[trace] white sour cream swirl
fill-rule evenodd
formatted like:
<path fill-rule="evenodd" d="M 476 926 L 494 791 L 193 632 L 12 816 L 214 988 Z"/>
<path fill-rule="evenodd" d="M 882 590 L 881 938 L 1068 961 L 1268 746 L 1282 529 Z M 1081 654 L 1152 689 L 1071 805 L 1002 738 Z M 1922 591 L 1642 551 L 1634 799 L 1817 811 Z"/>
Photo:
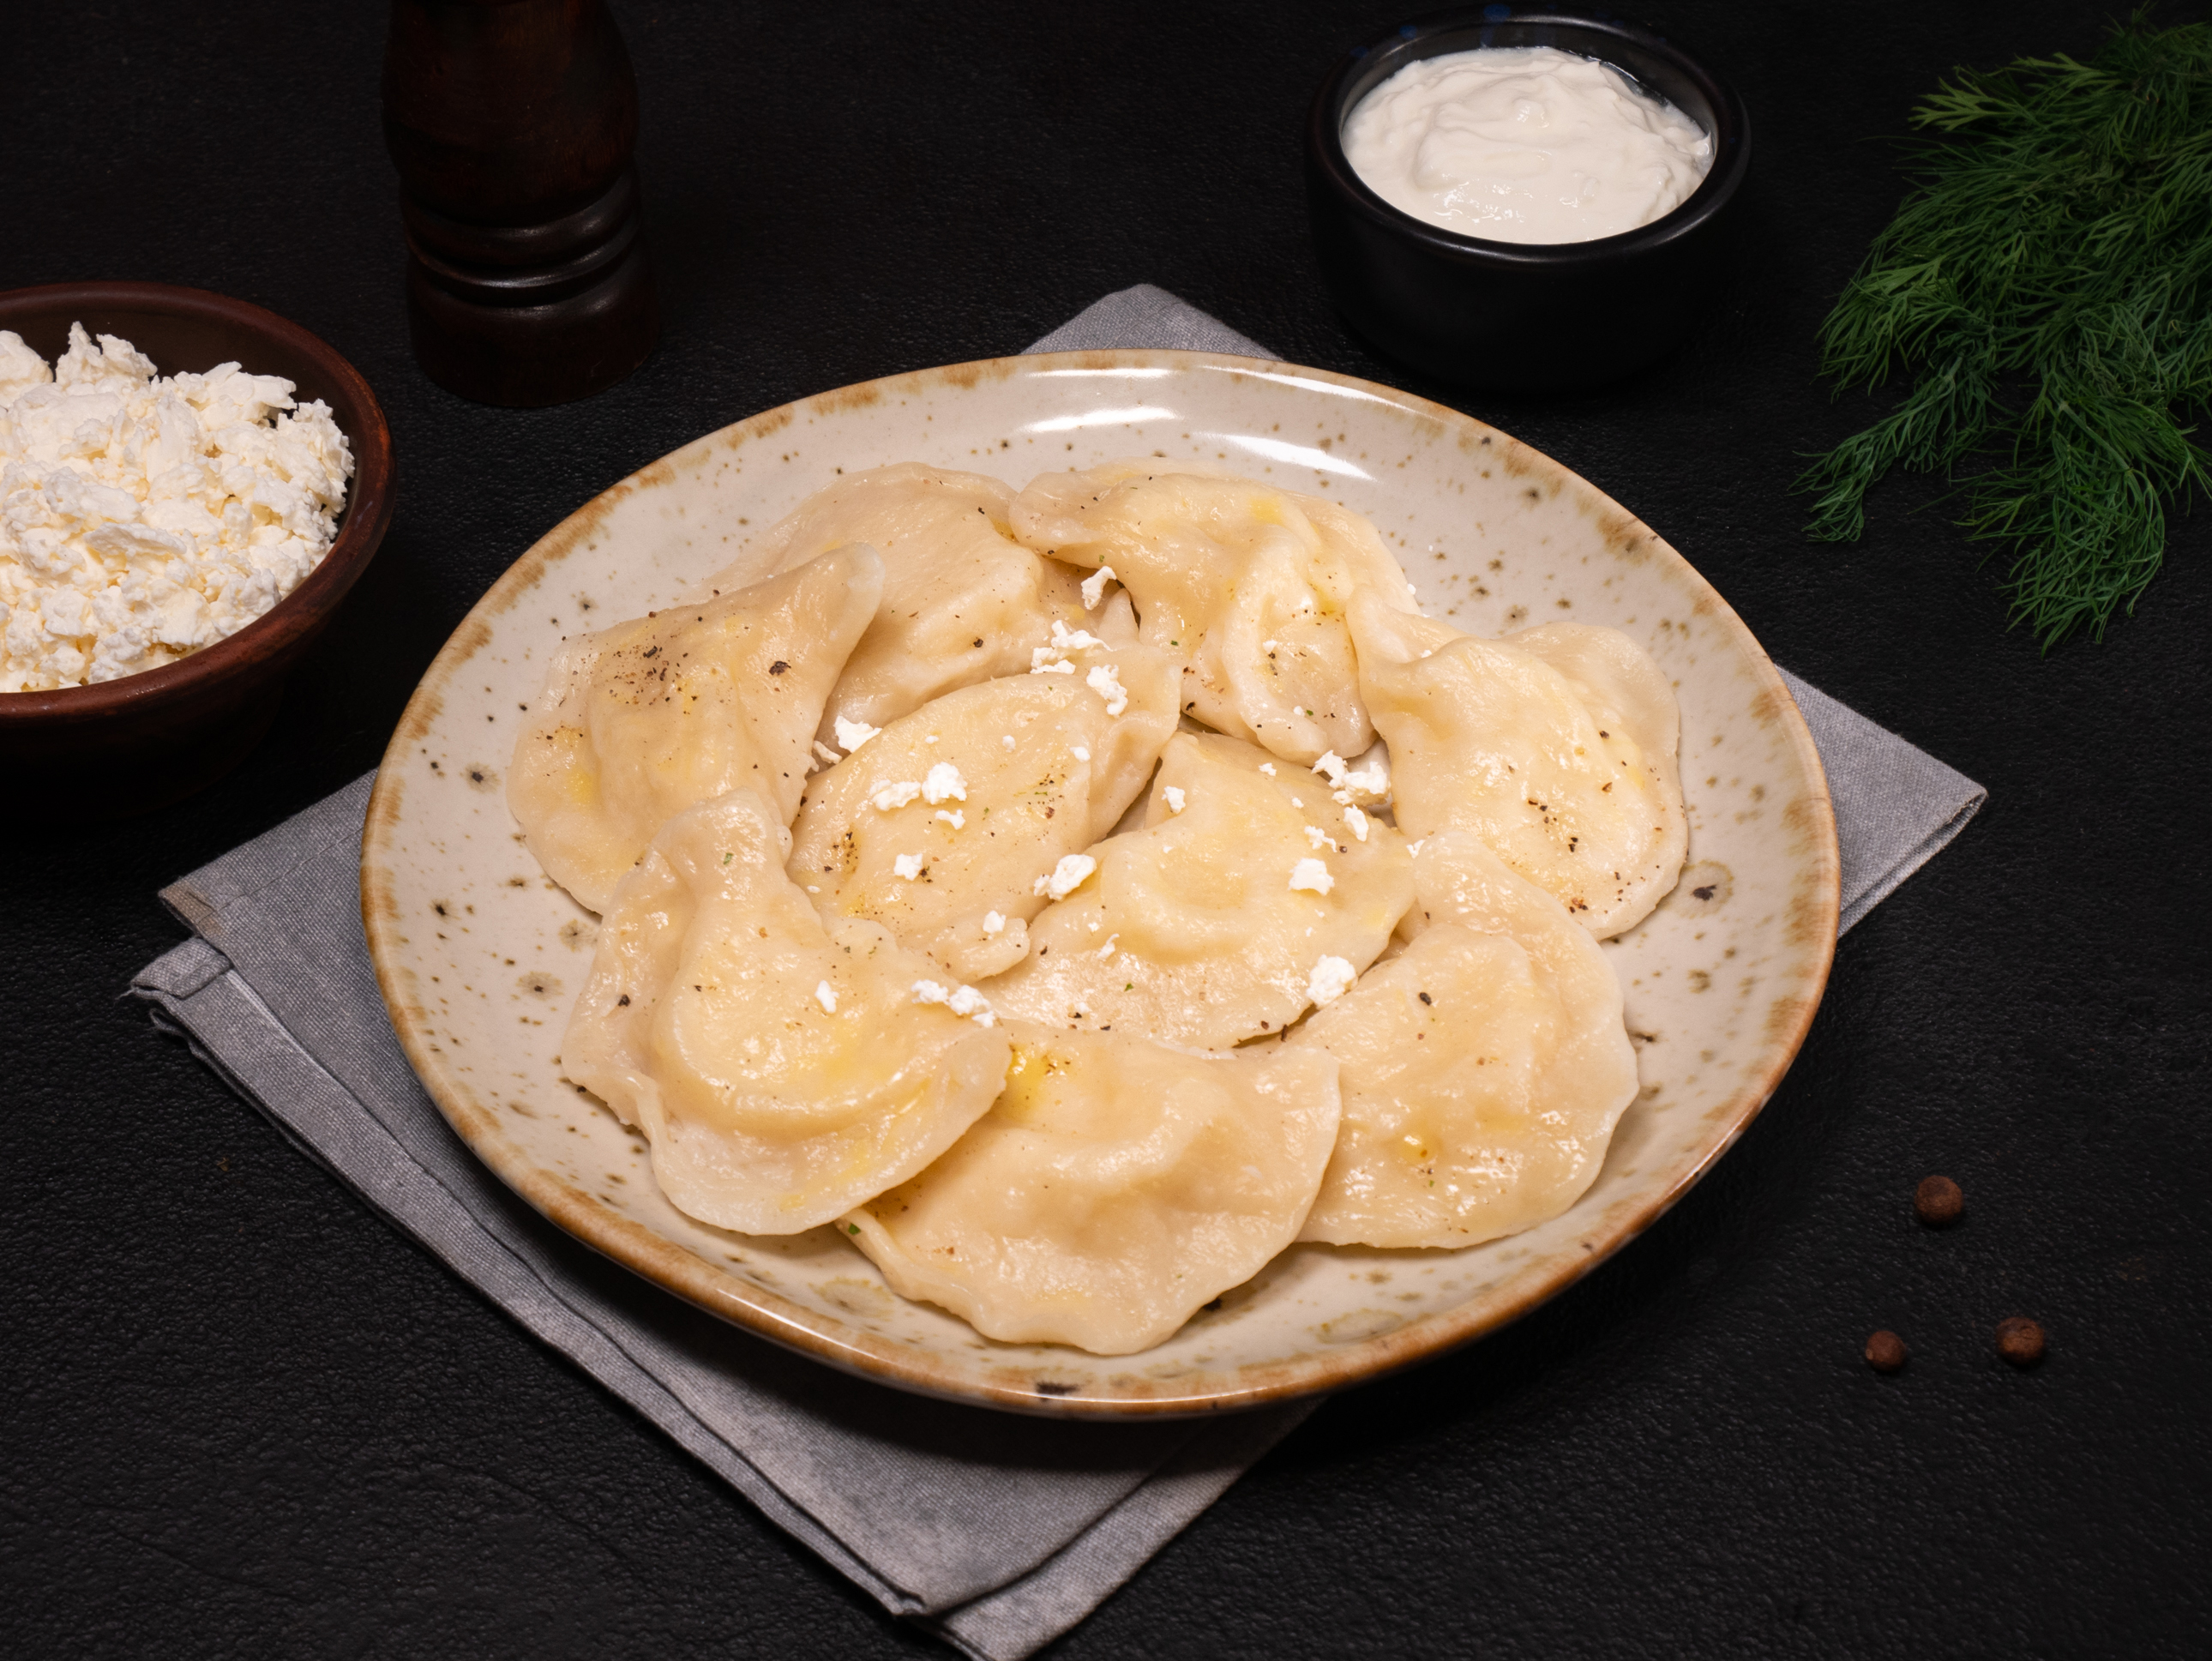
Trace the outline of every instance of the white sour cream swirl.
<path fill-rule="evenodd" d="M 1567 244 L 1622 234 L 1662 217 L 1693 193 L 1712 164 L 1711 138 L 1682 112 L 1641 94 L 1608 65 L 1547 47 L 1474 50 L 1416 61 L 1364 95 L 1344 125 L 1342 139 L 1347 158 L 1364 182 L 1391 204 L 1425 222 L 1467 236 L 1522 244 Z"/>

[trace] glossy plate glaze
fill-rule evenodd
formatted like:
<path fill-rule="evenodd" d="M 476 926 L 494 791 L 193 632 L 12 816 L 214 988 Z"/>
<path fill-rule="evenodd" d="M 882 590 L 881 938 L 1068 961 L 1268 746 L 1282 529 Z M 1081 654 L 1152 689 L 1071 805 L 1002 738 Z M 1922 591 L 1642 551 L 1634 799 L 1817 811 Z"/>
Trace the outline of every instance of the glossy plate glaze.
<path fill-rule="evenodd" d="M 836 1365 L 915 1390 L 1031 1412 L 1097 1417 L 1211 1412 L 1343 1386 L 1466 1342 L 1534 1307 L 1647 1228 L 1738 1136 L 1789 1067 L 1820 998 L 1836 936 L 1838 861 L 1818 754 L 1780 678 L 1743 624 L 1685 560 L 1616 504 L 1546 457 L 1462 415 L 1389 388 L 1292 366 L 1193 353 L 1118 351 L 1007 358 L 879 380 L 769 411 L 696 441 L 612 488 L 545 536 L 493 587 L 447 644 L 416 691 L 386 753 L 365 828 L 362 892 L 369 945 L 393 1024 L 416 1070 L 459 1135 L 513 1187 L 560 1226 L 641 1274 L 717 1314 Z M 562 1077 L 557 1051 L 569 1008 L 588 971 L 598 922 L 543 876 L 504 805 L 504 773 L 523 709 L 537 697 L 555 642 L 659 605 L 757 546 L 762 532 L 836 474 L 909 459 L 997 474 L 1018 487 L 1036 473 L 1141 453 L 1203 460 L 1340 501 L 1371 517 L 1413 577 L 1425 610 L 1484 635 L 1564 618 L 1626 630 L 1669 673 L 1680 699 L 1691 860 L 1679 888 L 1643 925 L 1607 948 L 1621 977 L 1642 1080 L 1593 1189 L 1563 1216 L 1518 1236 L 1451 1252 L 1296 1245 L 1157 1348 L 1126 1358 L 987 1341 L 954 1317 L 891 1294 L 875 1268 L 828 1227 L 783 1239 L 740 1236 L 689 1220 L 660 1196 L 644 1140 Z"/>

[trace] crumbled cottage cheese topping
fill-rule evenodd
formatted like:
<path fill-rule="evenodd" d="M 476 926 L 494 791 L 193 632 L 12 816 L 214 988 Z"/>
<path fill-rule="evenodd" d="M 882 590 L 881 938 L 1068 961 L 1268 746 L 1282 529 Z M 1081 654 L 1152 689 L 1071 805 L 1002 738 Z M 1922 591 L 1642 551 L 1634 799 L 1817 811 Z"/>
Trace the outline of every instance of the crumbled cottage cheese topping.
<path fill-rule="evenodd" d="M 1095 859 L 1087 855 L 1077 854 L 1060 856 L 1052 873 L 1038 877 L 1033 885 L 1033 893 L 1055 901 L 1062 899 L 1079 887 L 1097 869 Z"/>
<path fill-rule="evenodd" d="M 1326 954 L 1317 960 L 1310 974 L 1307 996 L 1316 1007 L 1324 1007 L 1334 1002 L 1352 986 L 1358 976 L 1347 959 Z"/>
<path fill-rule="evenodd" d="M 320 400 L 296 406 L 290 380 L 244 373 L 235 362 L 165 378 L 126 341 L 103 335 L 95 346 L 80 324 L 71 326 L 69 348 L 51 368 L 13 332 L 0 331 L 0 693 L 48 690 L 109 680 L 171 662 L 250 624 L 295 589 L 329 551 L 354 465 L 348 441 Z"/>

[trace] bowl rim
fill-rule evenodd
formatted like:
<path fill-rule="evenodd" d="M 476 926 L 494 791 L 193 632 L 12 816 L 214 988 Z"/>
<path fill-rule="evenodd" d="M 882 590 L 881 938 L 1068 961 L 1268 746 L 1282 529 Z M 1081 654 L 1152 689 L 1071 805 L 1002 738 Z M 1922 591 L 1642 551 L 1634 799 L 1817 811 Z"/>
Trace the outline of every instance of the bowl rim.
<path fill-rule="evenodd" d="M 845 1372 L 916 1394 L 1031 1415 L 1108 1421 L 1201 1417 L 1337 1391 L 1453 1350 L 1512 1323 L 1575 1284 L 1649 1229 L 1709 1171 L 1759 1116 L 1797 1056 L 1823 998 L 1836 944 L 1841 879 L 1833 818 L 1820 754 L 1787 684 L 1746 624 L 1680 551 L 1567 467 L 1469 415 L 1395 387 L 1290 362 L 1164 349 L 1119 348 L 1025 355 L 904 372 L 799 399 L 699 436 L 609 487 L 544 533 L 484 592 L 427 668 L 394 730 L 370 798 L 361 837 L 360 906 L 369 958 L 397 1038 L 428 1095 L 474 1157 L 554 1225 L 661 1289 L 745 1329 Z M 977 1379 L 903 1343 L 823 1316 L 756 1282 L 740 1282 L 701 1256 L 617 1212 L 522 1151 L 494 1113 L 457 1082 L 451 1057 L 410 992 L 395 867 L 410 757 L 445 705 L 445 691 L 491 638 L 482 618 L 508 611 L 599 527 L 617 503 L 716 452 L 770 438 L 817 411 L 830 415 L 942 386 L 958 389 L 1046 370 L 1090 373 L 1133 368 L 1257 374 L 1371 399 L 1481 441 L 1508 445 L 1531 484 L 1576 489 L 1602 509 L 1619 537 L 1680 573 L 1735 642 L 1812 788 L 1806 800 L 1815 848 L 1809 860 L 1809 970 L 1805 990 L 1769 1021 L 1762 1065 L 1711 1117 L 1716 1130 L 1692 1165 L 1583 1243 L 1583 1250 L 1516 1273 L 1493 1299 L 1447 1309 L 1323 1358 L 1285 1364 L 1225 1390 L 1128 1396 L 1044 1394 L 1027 1373 Z"/>
<path fill-rule="evenodd" d="M 86 309 L 132 309 L 204 320 L 279 342 L 313 362 L 331 383 L 357 404 L 360 431 L 344 429 L 356 464 L 336 539 L 307 578 L 266 613 L 231 635 L 164 666 L 99 683 L 52 690 L 0 693 L 0 732 L 45 721 L 105 720 L 179 692 L 215 687 L 287 653 L 319 629 L 329 610 L 344 596 L 388 529 L 395 506 L 396 463 L 388 423 L 374 390 L 350 362 L 312 331 L 257 304 L 206 289 L 155 282 L 118 280 L 52 283 L 0 291 L 0 328 L 11 326 L 10 312 L 65 304 Z"/>
<path fill-rule="evenodd" d="M 1557 271 L 1611 264 L 1677 242 L 1717 216 L 1735 197 L 1748 170 L 1751 137 L 1747 113 L 1733 88 L 1697 56 L 1668 37 L 1626 19 L 1570 5 L 1519 7 L 1491 3 L 1423 13 L 1380 37 L 1347 49 L 1322 82 L 1309 110 L 1306 142 L 1310 161 L 1343 200 L 1371 222 L 1442 254 L 1479 265 L 1534 271 Z M 1668 61 L 1705 91 L 1715 112 L 1713 161 L 1698 188 L 1659 219 L 1611 236 L 1559 243 L 1518 243 L 1477 238 L 1431 224 L 1386 201 L 1361 177 L 1344 150 L 1341 137 L 1351 83 L 1382 52 L 1399 53 L 1409 63 L 1443 53 L 1407 50 L 1437 34 L 1508 25 L 1557 27 L 1614 42 Z M 1590 55 L 1643 86 L 1641 79 L 1600 52 Z M 1456 44 L 1450 50 L 1478 50 Z"/>

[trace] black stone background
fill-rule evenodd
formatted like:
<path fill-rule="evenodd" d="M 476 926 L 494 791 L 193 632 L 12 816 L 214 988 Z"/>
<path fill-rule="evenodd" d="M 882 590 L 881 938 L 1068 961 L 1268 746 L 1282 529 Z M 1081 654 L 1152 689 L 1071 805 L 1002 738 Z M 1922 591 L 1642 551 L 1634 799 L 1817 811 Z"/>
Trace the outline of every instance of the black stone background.
<path fill-rule="evenodd" d="M 154 891 L 374 765 L 413 683 L 474 598 L 539 534 L 603 487 L 702 432 L 801 395 L 895 371 L 1012 351 L 1109 290 L 1164 284 L 1294 359 L 1431 392 L 1534 443 L 1626 504 L 1696 563 L 1781 661 L 1988 784 L 1982 818 L 1841 944 L 1826 1004 L 1792 1074 L 1738 1147 L 1650 1236 L 1517 1327 L 1329 1404 L 1054 1652 L 1063 1657 L 2180 1655 L 2208 1652 L 2205 858 L 2202 837 L 2212 515 L 2176 520 L 2168 571 L 2107 640 L 2039 656 L 1920 482 L 1883 489 L 1863 544 L 1808 544 L 1792 475 L 1870 411 L 1814 382 L 1814 329 L 1900 192 L 1886 137 L 1951 65 L 2094 46 L 2098 5 L 1638 0 L 1741 88 L 1757 134 L 1748 253 L 1710 322 L 1675 360 L 1626 386 L 1565 399 L 1457 395 L 1370 355 L 1328 306 L 1308 245 L 1297 143 L 1306 100 L 1338 51 L 1399 21 L 1395 3 L 874 6 L 621 0 L 643 100 L 642 161 L 667 332 L 644 369 L 594 401 L 536 413 L 473 407 L 430 386 L 405 345 L 395 187 L 377 127 L 381 6 L 15 3 L 0 36 L 0 287 L 80 277 L 161 278 L 238 294 L 301 321 L 349 355 L 384 398 L 402 458 L 398 514 L 382 551 L 250 762 L 198 800 L 97 829 L 1 786 L 0 1650 L 13 1655 L 867 1657 L 935 1653 L 301 1158 L 119 995 L 135 969 L 181 937 Z M 1912 1222 L 1912 1184 L 1937 1170 L 1964 1184 L 1967 1220 L 1942 1235 Z M 2050 1357 L 2026 1375 L 1996 1359 L 1992 1328 L 2015 1312 L 2046 1324 Z M 1872 1375 L 1858 1352 L 1880 1325 L 1912 1346 L 1904 1375 Z"/>

